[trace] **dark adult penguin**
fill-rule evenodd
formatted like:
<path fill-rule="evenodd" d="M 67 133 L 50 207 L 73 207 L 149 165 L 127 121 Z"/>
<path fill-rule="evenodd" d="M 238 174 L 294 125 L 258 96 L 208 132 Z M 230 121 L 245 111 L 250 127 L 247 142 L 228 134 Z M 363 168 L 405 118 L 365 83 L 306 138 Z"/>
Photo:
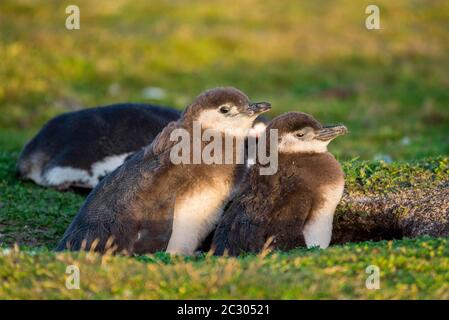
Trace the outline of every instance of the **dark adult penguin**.
<path fill-rule="evenodd" d="M 338 162 L 327 150 L 328 143 L 334 138 L 347 132 L 343 125 L 324 127 L 310 115 L 297 112 L 289 112 L 272 120 L 266 130 L 268 137 L 271 129 L 278 129 L 278 171 L 272 175 L 259 175 L 260 163 L 252 166 L 242 187 L 241 193 L 235 197 L 229 208 L 223 215 L 214 235 L 212 247 L 218 256 L 227 252 L 231 255 L 238 255 L 244 252 L 259 252 L 265 247 L 286 250 L 301 246 L 326 248 L 330 244 L 334 211 L 342 196 L 344 185 L 344 174 Z"/>
<path fill-rule="evenodd" d="M 165 250 L 171 253 L 186 254 L 193 254 L 202 241 L 215 226 L 222 212 L 223 207 L 234 192 L 243 176 L 244 164 L 197 164 L 173 163 L 172 149 L 179 144 L 173 140 L 173 134 L 177 132 L 188 133 L 190 161 L 195 155 L 195 145 L 199 144 L 201 152 L 207 144 L 194 134 L 194 124 L 200 124 L 200 133 L 207 131 L 234 138 L 248 133 L 257 115 L 269 109 L 269 103 L 250 103 L 246 95 L 234 88 L 226 87 L 209 90 L 197 97 L 193 103 L 187 107 L 178 121 L 170 123 L 156 138 L 151 145 L 138 152 L 112 173 L 105 177 L 89 195 L 81 209 L 59 243 L 57 250 L 69 249 L 74 250 L 86 249 L 103 252 L 109 249 L 119 252 L 134 253 L 148 253 Z M 235 143 L 230 152 L 236 153 Z"/>
<path fill-rule="evenodd" d="M 179 119 L 181 112 L 172 108 L 143 104 L 131 104 L 127 103 L 93 108 L 62 114 L 50 120 L 24 148 L 17 163 L 17 172 L 20 178 L 33 181 L 38 184 L 63 190 L 73 187 L 92 188 L 96 186 L 100 179 L 120 166 L 127 157 L 150 143 L 156 136 L 169 122 Z"/>

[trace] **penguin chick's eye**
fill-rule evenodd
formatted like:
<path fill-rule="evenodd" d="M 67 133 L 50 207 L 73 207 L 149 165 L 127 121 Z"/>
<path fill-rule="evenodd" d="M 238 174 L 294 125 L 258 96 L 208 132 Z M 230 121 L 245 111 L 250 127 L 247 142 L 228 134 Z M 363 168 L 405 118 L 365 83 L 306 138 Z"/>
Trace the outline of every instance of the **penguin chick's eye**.
<path fill-rule="evenodd" d="M 227 114 L 230 110 L 231 109 L 227 106 L 220 106 L 219 109 L 220 113 L 225 114 Z"/>
<path fill-rule="evenodd" d="M 298 132 L 297 134 L 296 132 L 296 137 L 300 138 L 304 137 L 304 133 L 302 132 Z"/>

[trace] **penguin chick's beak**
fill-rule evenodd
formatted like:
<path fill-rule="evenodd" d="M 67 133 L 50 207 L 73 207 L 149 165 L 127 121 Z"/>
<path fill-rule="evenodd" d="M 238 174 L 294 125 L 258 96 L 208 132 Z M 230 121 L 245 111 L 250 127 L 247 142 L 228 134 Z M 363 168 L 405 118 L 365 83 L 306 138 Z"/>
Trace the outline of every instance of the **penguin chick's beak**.
<path fill-rule="evenodd" d="M 345 125 L 334 125 L 332 126 L 326 126 L 319 130 L 315 138 L 316 139 L 323 141 L 327 141 L 331 140 L 340 135 L 343 135 L 349 132 Z"/>
<path fill-rule="evenodd" d="M 247 115 L 252 116 L 256 114 L 260 114 L 267 111 L 271 109 L 271 104 L 267 102 L 259 102 L 255 103 L 250 103 L 247 107 L 246 111 Z"/>

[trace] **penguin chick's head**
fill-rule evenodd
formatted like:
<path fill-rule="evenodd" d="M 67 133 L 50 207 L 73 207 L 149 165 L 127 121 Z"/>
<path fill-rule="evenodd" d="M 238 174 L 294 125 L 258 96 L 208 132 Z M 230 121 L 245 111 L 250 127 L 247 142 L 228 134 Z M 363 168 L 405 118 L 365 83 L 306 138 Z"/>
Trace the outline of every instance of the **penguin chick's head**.
<path fill-rule="evenodd" d="M 236 136 L 247 135 L 249 130 L 257 116 L 262 113 L 268 111 L 271 107 L 270 103 L 262 102 L 252 103 L 244 93 L 237 89 L 232 87 L 220 87 L 218 88 L 210 89 L 199 95 L 191 105 L 187 107 L 183 114 L 183 121 L 190 125 L 194 121 L 198 121 L 201 125 L 203 129 L 213 129 L 227 134 Z"/>
<path fill-rule="evenodd" d="M 279 152 L 290 153 L 319 153 L 326 152 L 328 143 L 338 136 L 346 134 L 348 132 L 347 128 L 343 125 L 322 126 L 319 122 L 310 115 L 299 112 L 289 112 L 272 120 L 270 124 L 267 128 L 268 133 L 270 129 L 278 129 L 278 134 L 279 144 L 278 146 Z"/>

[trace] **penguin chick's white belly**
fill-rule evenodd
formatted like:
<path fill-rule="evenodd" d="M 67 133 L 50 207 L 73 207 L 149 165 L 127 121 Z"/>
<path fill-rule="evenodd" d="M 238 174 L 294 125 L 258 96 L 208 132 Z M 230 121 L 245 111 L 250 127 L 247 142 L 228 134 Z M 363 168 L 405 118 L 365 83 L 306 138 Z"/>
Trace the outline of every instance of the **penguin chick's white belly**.
<path fill-rule="evenodd" d="M 106 157 L 100 161 L 96 162 L 92 164 L 90 172 L 87 170 L 66 166 L 56 166 L 48 170 L 43 174 L 42 181 L 45 186 L 58 186 L 66 184 L 71 185 L 78 185 L 93 188 L 98 184 L 100 179 L 113 171 L 121 165 L 122 165 L 127 156 L 132 153 L 123 154 Z M 37 181 L 33 179 L 37 184 Z"/>
<path fill-rule="evenodd" d="M 189 192 L 176 199 L 172 232 L 166 251 L 173 254 L 177 254 L 192 255 L 200 244 L 209 233 L 214 228 L 222 214 L 227 201 L 232 195 L 232 191 L 229 183 L 221 181 L 212 186 L 208 184 L 201 188 L 196 188 L 191 192 Z"/>
<path fill-rule="evenodd" d="M 328 186 L 322 189 L 322 194 L 324 201 L 320 207 L 310 213 L 310 217 L 303 229 L 303 234 L 307 248 L 318 246 L 323 250 L 329 246 L 331 240 L 333 219 L 335 210 L 342 196 L 344 187 L 344 183 L 340 184 Z"/>

